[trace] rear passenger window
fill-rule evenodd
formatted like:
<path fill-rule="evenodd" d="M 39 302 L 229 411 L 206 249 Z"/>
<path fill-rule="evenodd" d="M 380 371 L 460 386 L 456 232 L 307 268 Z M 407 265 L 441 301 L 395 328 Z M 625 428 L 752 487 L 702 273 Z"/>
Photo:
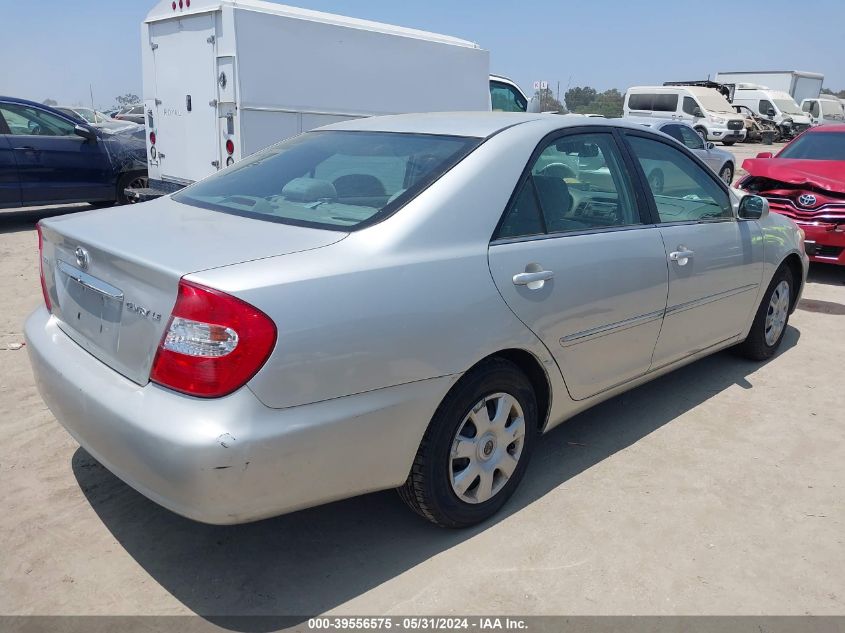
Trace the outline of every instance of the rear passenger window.
<path fill-rule="evenodd" d="M 734 217 L 729 195 L 715 181 L 704 168 L 697 164 L 681 151 L 665 143 L 636 136 L 629 136 L 628 138 L 635 155 L 645 173 L 661 222 L 680 222 L 728 219 Z"/>
<path fill-rule="evenodd" d="M 634 110 L 651 111 L 653 105 L 654 95 L 650 94 L 631 94 L 628 98 L 628 105 L 629 109 Z"/>
<path fill-rule="evenodd" d="M 674 112 L 677 110 L 678 98 L 678 94 L 656 94 L 654 100 L 654 111 L 670 112 Z"/>
<path fill-rule="evenodd" d="M 538 157 L 531 166 L 529 176 L 503 218 L 497 237 L 502 238 L 526 236 L 545 232 L 550 233 L 591 230 L 620 226 L 639 224 L 640 220 L 629 176 L 612 135 L 606 133 L 570 135 L 554 140 L 544 147 Z"/>

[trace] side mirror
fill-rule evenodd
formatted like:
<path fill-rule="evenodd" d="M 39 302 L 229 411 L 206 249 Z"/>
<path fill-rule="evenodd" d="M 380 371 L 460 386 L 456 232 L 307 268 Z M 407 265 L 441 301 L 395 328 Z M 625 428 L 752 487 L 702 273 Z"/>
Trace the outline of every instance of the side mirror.
<path fill-rule="evenodd" d="M 715 143 L 711 142 L 707 142 L 706 145 L 705 144 L 707 150 L 713 150 L 715 147 Z"/>
<path fill-rule="evenodd" d="M 776 116 L 776 112 L 773 108 L 769 108 L 767 112 L 767 116 L 772 117 Z"/>
<path fill-rule="evenodd" d="M 769 204 L 767 199 L 760 196 L 752 195 L 745 195 L 740 202 L 738 212 L 738 218 L 746 220 L 761 220 L 768 216 L 769 212 Z"/>
<path fill-rule="evenodd" d="M 757 154 L 756 158 L 763 159 L 769 159 L 773 157 L 773 153 L 771 152 L 762 152 Z"/>
<path fill-rule="evenodd" d="M 704 115 L 703 111 L 699 108 L 695 108 L 693 112 L 693 116 L 698 118 L 702 118 L 705 116 Z"/>
<path fill-rule="evenodd" d="M 96 141 L 97 137 L 96 133 L 94 131 L 87 127 L 77 124 L 74 128 L 75 134 L 89 141 Z"/>

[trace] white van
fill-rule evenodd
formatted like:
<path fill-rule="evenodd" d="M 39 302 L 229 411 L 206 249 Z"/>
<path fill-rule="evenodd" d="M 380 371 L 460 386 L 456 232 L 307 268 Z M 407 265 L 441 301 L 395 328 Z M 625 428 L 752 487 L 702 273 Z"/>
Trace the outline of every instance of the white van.
<path fill-rule="evenodd" d="M 810 127 L 811 123 L 810 117 L 802 110 L 789 93 L 772 89 L 755 84 L 741 83 L 735 85 L 733 100 L 734 105 L 745 105 L 756 114 L 777 124 L 783 133 L 789 134 L 789 130 L 784 128 L 791 128 L 791 135 L 797 135 Z"/>
<path fill-rule="evenodd" d="M 697 86 L 636 86 L 628 89 L 625 95 L 624 117 L 653 117 L 680 120 L 689 123 L 707 141 L 719 141 L 728 146 L 744 140 L 746 135 L 744 118 L 736 113 L 724 96 L 715 89 Z"/>
<path fill-rule="evenodd" d="M 818 98 L 804 99 L 801 103 L 801 110 L 809 116 L 811 120 L 811 125 L 816 126 L 820 125 L 839 124 L 845 122 L 845 106 L 841 100 L 834 96 L 821 96 Z"/>

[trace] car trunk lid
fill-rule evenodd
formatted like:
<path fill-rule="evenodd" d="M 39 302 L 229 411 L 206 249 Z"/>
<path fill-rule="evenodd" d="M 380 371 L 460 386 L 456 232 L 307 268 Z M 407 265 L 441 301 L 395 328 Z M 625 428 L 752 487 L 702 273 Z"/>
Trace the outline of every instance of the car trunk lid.
<path fill-rule="evenodd" d="M 187 274 L 253 260 L 319 248 L 340 241 L 347 233 L 298 227 L 226 214 L 181 204 L 166 198 L 148 203 L 52 218 L 42 221 L 44 278 L 52 301 L 52 310 L 62 330 L 88 352 L 129 379 L 141 385 L 148 383 L 150 369 L 176 300 L 179 280 Z"/>

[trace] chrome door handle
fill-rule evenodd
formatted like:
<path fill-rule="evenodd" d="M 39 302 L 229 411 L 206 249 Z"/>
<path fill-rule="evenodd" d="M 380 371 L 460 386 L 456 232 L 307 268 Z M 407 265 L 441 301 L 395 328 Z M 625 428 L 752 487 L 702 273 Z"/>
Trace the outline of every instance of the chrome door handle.
<path fill-rule="evenodd" d="M 533 272 L 527 272 L 519 273 L 513 276 L 513 283 L 518 286 L 522 285 L 527 286 L 531 289 L 538 289 L 542 287 L 545 281 L 552 279 L 554 276 L 554 272 L 549 270 L 541 270 Z"/>
<path fill-rule="evenodd" d="M 683 266 L 687 264 L 689 260 L 694 256 L 694 251 L 686 249 L 685 247 L 679 247 L 679 250 L 670 253 L 668 259 L 671 261 L 677 262 L 679 266 Z"/>

